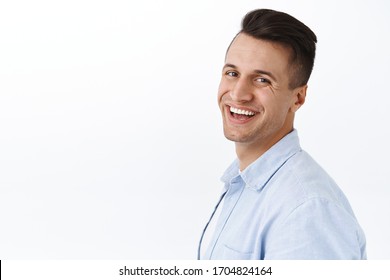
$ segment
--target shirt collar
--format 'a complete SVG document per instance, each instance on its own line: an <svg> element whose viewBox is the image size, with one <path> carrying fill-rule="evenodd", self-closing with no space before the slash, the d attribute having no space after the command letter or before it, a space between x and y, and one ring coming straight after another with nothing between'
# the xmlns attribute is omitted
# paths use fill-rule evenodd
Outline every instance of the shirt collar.
<svg viewBox="0 0 390 280"><path fill-rule="evenodd" d="M244 171L239 174L239 163L237 159L230 165L223 175L221 179L225 184L225 187L234 178L240 175L248 187L260 191L277 171L288 159L301 150L297 131L295 129L288 134L274 145L255 161L247 167Z"/></svg>

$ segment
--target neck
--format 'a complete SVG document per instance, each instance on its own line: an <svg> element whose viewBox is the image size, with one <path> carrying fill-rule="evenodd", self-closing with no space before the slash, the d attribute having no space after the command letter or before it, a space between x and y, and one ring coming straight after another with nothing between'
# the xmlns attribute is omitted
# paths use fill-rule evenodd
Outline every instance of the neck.
<svg viewBox="0 0 390 280"><path fill-rule="evenodd" d="M261 149L249 146L250 145L243 145L240 143L236 143L236 151L237 157L239 161L239 167L240 171L242 171L257 159L266 152L267 149Z"/></svg>
<svg viewBox="0 0 390 280"><path fill-rule="evenodd" d="M276 135L271 139L264 139L259 144L258 142L254 143L241 143L237 142L235 143L236 147L236 151L237 157L239 161L239 167L241 171L242 171L261 156L285 136L293 130L292 129L287 132Z"/></svg>

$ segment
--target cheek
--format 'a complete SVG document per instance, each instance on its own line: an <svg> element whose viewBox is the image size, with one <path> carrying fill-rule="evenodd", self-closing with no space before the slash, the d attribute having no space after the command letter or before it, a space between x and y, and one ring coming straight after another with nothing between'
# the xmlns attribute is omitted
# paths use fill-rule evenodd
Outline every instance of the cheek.
<svg viewBox="0 0 390 280"><path fill-rule="evenodd" d="M228 88L226 84L227 83L224 83L221 79L221 81L218 88L218 101L221 101L222 97L228 92Z"/></svg>
<svg viewBox="0 0 390 280"><path fill-rule="evenodd" d="M285 116L290 112L291 106L291 100L289 99L285 99L281 101L280 100L279 111L280 109L280 114L284 114L282 115Z"/></svg>
<svg viewBox="0 0 390 280"><path fill-rule="evenodd" d="M262 101L264 108L265 106L266 111L272 112L273 115L283 117L287 114L290 108L290 103L291 103L290 99L284 98L275 98L275 96L271 94L272 95L263 95Z"/></svg>

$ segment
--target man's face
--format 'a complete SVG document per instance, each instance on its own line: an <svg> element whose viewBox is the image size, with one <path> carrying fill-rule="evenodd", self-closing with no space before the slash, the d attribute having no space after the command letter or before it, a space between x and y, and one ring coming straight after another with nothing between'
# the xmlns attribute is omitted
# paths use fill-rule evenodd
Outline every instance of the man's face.
<svg viewBox="0 0 390 280"><path fill-rule="evenodd" d="M269 148L293 129L294 112L303 104L307 86L295 89L289 89L289 67L290 49L278 44L253 38L248 35L241 33L236 38L227 52L218 94L218 101L222 113L225 137L239 144L247 144Z"/></svg>

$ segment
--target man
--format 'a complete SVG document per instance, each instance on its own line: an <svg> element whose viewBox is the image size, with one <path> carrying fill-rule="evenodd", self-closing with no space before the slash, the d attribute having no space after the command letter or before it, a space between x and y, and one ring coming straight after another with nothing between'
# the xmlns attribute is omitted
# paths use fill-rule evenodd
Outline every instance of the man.
<svg viewBox="0 0 390 280"><path fill-rule="evenodd" d="M288 14L271 10L262 9L249 12L242 21L242 29L233 40L227 51L219 89L218 100L223 120L224 135L230 140L235 142L237 159L226 171L222 178L225 186L221 201L219 218L213 218L215 210L209 222L215 220L216 227L209 244L202 244L203 234L199 250L205 245L205 253L201 257L205 259L366 259L365 237L345 196L328 174L300 147L297 133L293 125L295 112L305 103L307 85L313 66L315 54L316 35L305 25Z"/></svg>

